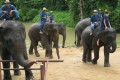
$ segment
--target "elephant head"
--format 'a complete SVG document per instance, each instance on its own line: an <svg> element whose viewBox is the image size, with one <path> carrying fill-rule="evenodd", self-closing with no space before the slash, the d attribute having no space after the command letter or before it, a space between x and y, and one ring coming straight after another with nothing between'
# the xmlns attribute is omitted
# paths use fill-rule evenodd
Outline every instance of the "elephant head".
<svg viewBox="0 0 120 80"><path fill-rule="evenodd" d="M107 28L107 29L100 33L99 36L100 39L105 45L106 46L108 47L110 53L111 53L115 52L116 48L116 30L112 28Z"/></svg>
<svg viewBox="0 0 120 80"><path fill-rule="evenodd" d="M25 36L26 32L25 34L25 29L22 23L13 21L6 21L1 25L0 30L0 46L3 46L1 47L0 47L2 51L2 55L8 55L4 53L7 51L8 52L13 56L17 63L24 67L28 67L34 64L34 61L29 61L27 56L26 45L25 40Z"/></svg>
<svg viewBox="0 0 120 80"><path fill-rule="evenodd" d="M58 31L59 29L59 25L56 23L45 23L44 28L45 33L50 34L54 32L52 31Z"/></svg>
<svg viewBox="0 0 120 80"><path fill-rule="evenodd" d="M58 45L59 35L59 29L61 28L58 27L59 25L55 23L45 23L44 28L45 33L50 37L50 44L52 48L52 41L57 45L55 46L56 48L58 58L60 58L59 53Z"/></svg>

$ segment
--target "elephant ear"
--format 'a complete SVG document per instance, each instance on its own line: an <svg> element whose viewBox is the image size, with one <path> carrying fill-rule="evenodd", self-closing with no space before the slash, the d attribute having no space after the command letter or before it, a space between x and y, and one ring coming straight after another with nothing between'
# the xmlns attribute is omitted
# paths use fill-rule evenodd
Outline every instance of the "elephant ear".
<svg viewBox="0 0 120 80"><path fill-rule="evenodd" d="M98 36L101 41L105 43L109 43L108 42L116 37L116 30L111 28L108 28L106 29L99 34ZM114 35L114 36L113 37L113 35Z"/></svg>
<svg viewBox="0 0 120 80"><path fill-rule="evenodd" d="M53 30L53 24L51 23L45 23L44 28L43 29L45 33L49 33L48 32Z"/></svg>

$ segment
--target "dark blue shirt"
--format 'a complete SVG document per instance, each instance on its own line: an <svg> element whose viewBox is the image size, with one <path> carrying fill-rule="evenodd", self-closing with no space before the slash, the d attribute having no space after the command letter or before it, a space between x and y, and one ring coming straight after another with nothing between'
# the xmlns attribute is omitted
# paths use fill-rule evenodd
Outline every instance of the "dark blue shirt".
<svg viewBox="0 0 120 80"><path fill-rule="evenodd" d="M91 21L92 23L96 22L100 22L100 18L98 14L98 12L96 15L92 15L91 17Z"/></svg>
<svg viewBox="0 0 120 80"><path fill-rule="evenodd" d="M54 19L54 15L52 14L48 15L50 16L50 20L53 20Z"/></svg>
<svg viewBox="0 0 120 80"><path fill-rule="evenodd" d="M1 10L6 11L8 11L8 13L12 10L16 10L15 6L14 6L10 4L10 6L8 7L5 5L4 4L1 8Z"/></svg>
<svg viewBox="0 0 120 80"><path fill-rule="evenodd" d="M102 15L99 11L98 14L101 19L102 17Z"/></svg>
<svg viewBox="0 0 120 80"><path fill-rule="evenodd" d="M41 11L40 16L41 21L45 20L46 22L47 18L47 13L46 12L42 12ZM46 18L43 18L44 17Z"/></svg>
<svg viewBox="0 0 120 80"><path fill-rule="evenodd" d="M102 22L101 26L105 27L104 23L104 19L106 22L106 26L109 27L110 27L109 24L109 17L105 14L102 19Z"/></svg>

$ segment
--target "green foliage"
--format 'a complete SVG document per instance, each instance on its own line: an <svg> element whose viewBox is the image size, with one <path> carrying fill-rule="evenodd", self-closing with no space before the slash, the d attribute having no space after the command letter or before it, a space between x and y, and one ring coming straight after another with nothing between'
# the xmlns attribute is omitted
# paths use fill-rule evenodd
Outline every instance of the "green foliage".
<svg viewBox="0 0 120 80"><path fill-rule="evenodd" d="M79 17L80 12L79 3L78 5L78 0L72 0L68 3L70 4L69 8L70 6L70 15L71 15L73 20L76 22L78 22L80 19L80 15Z"/></svg>
<svg viewBox="0 0 120 80"><path fill-rule="evenodd" d="M19 10L20 16L21 21L31 21L31 20L35 22L39 20L39 15L38 15L40 10L44 7L45 7L49 10L54 10L55 12L54 11L55 17L55 21L61 21L65 22L68 26L73 27L80 19L80 8L79 1L81 0L11 0L9 1L14 2L18 10ZM92 15L92 11L95 9L97 9L101 8L103 13L104 13L104 10L107 9L110 11L110 20L113 27L120 31L120 18L119 20L120 14L120 0L82 0L82 2L83 14L84 18L89 17ZM0 0L0 7L4 2L6 0ZM58 12L58 11L62 11L63 12ZM70 11L70 15L69 13Z"/></svg>
<svg viewBox="0 0 120 80"><path fill-rule="evenodd" d="M104 15L104 10L106 9L110 11L110 19L112 26L113 27L120 31L120 26L119 28L120 24L120 18L119 20L120 16L120 0L113 0L115 1L111 0L82 0L83 2L82 1L83 7L82 5L83 9L83 14L84 18L89 17L92 15L92 11L95 9L97 9L101 8ZM78 21L80 17L79 15L80 13L80 8L78 2L79 4L79 0L71 0L69 1L70 5L69 3L70 11L70 13L72 17L75 22L79 22Z"/></svg>
<svg viewBox="0 0 120 80"><path fill-rule="evenodd" d="M33 19L38 13L39 12L35 9L33 9L25 7L20 9L19 8L20 18L22 21L29 21Z"/></svg>
<svg viewBox="0 0 120 80"><path fill-rule="evenodd" d="M75 25L75 24L73 20L70 16L69 11L60 11L62 12L58 11L53 11L54 17L55 20L53 21L58 22L63 22L67 25L65 26L74 27ZM40 18L39 13L32 21L32 22L36 22L40 21Z"/></svg>

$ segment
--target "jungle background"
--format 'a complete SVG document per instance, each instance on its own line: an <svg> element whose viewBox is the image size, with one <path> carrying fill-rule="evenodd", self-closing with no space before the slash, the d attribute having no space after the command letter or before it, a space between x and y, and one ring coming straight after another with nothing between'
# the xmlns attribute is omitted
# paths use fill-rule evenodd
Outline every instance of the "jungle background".
<svg viewBox="0 0 120 80"><path fill-rule="evenodd" d="M10 0L12 4L14 4L17 8L20 14L20 20L24 22L29 22L27 21L36 22L40 20L39 15L41 11L42 8L45 7L48 9L48 13L52 10L54 13L55 18L55 22L65 22L68 27L75 27L76 23L81 20L80 17L80 8L81 6L82 7L83 15L84 18L89 17L92 15L92 11L95 9L100 9L98 8L102 9L103 14L104 14L104 10L106 9L110 11L110 19L112 26L112 27L116 28L117 31L120 31L120 18L119 20L120 16L120 0L15 0ZM6 0L0 0L0 5L4 4L4 1ZM81 1L82 6L79 5L80 1Z"/></svg>
<svg viewBox="0 0 120 80"><path fill-rule="evenodd" d="M43 7L46 7L48 9L47 12L49 15L50 11L53 11L54 17L54 21L57 22L64 22L66 24L67 28L67 34L71 34L73 33L72 39L68 39L71 41L67 41L65 42L70 42L72 45L74 41L74 29L77 22L81 20L81 7L83 13L82 17L85 18L91 17L92 13L94 9L101 9L104 16L104 10L106 9L110 11L110 20L112 27L116 29L117 32L120 32L120 0L10 0L12 4L16 6L19 12L20 16L20 21L22 21L25 25L27 32L29 29L30 25L31 25L36 22L40 21L40 12L41 12ZM117 45L119 48L120 44L120 38L118 33L117 35ZM0 0L0 7L4 4L5 0ZM27 39L29 40L28 37Z"/></svg>

